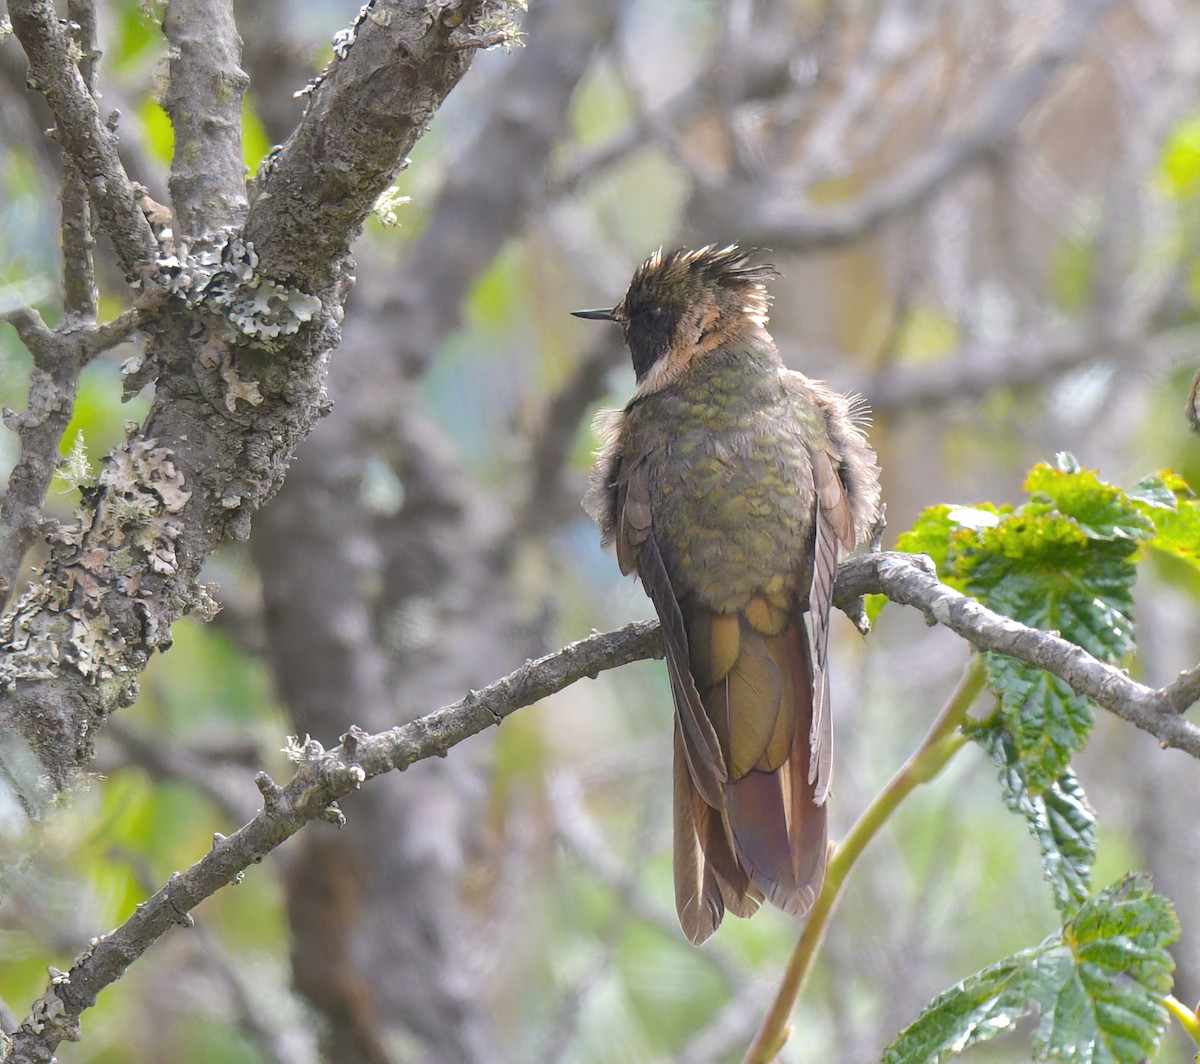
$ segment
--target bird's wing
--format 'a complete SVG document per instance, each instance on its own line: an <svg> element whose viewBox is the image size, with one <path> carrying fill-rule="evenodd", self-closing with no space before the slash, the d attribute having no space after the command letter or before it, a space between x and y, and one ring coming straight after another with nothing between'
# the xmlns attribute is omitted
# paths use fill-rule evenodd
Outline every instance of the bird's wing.
<svg viewBox="0 0 1200 1064"><path fill-rule="evenodd" d="M614 533L619 562L624 573L636 569L660 620L667 665L677 717L681 726L684 751L697 789L706 802L718 809L721 805L721 787L727 776L719 742L696 687L691 671L688 633L678 601L654 534L647 469L644 462L636 462L618 478L617 523Z"/></svg>
<svg viewBox="0 0 1200 1064"><path fill-rule="evenodd" d="M808 771L809 782L815 784L814 801L821 805L826 799L830 783L832 760L832 721L827 702L827 652L830 617L839 546L850 551L855 543L855 521L844 485L837 471L835 456L825 450L813 455L812 466L816 501L812 575L807 604L807 622L812 664L812 713L810 743L812 758Z"/></svg>

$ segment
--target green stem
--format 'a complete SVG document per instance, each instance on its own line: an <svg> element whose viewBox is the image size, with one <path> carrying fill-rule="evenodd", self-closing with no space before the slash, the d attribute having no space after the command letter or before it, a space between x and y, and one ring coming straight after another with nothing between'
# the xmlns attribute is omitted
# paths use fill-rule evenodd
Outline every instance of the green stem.
<svg viewBox="0 0 1200 1064"><path fill-rule="evenodd" d="M1189 1008L1172 995L1167 995L1164 999L1164 1003L1169 1011L1177 1020L1196 1045L1200 1047L1200 1019L1195 1011Z"/></svg>
<svg viewBox="0 0 1200 1064"><path fill-rule="evenodd" d="M959 730L969 708L986 684L982 661L978 655L973 655L958 685L920 745L863 813L843 841L835 849L829 862L824 883L793 953L774 1001L744 1058L744 1064L769 1064L782 1048L790 1032L787 1022L821 945L828 922L849 872L868 844L907 795L920 785L936 777L959 749L969 740Z"/></svg>

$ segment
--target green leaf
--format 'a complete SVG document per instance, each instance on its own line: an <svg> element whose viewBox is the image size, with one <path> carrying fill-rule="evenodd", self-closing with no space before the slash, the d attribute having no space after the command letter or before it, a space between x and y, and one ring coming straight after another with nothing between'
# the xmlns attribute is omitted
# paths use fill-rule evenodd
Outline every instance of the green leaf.
<svg viewBox="0 0 1200 1064"><path fill-rule="evenodd" d="M1154 526L1124 492L1099 480L1094 472L1079 468L1069 456L1061 456L1062 468L1036 465L1025 482L1032 498L1019 511L977 534L975 543L957 556L957 567L967 591L995 610L1034 628L1056 631L1103 662L1116 664L1134 651L1132 587L1137 574L1131 557L1154 532ZM1020 763L1020 777L1035 795L1054 786L1066 770L1072 755L1084 746L1094 720L1088 702L1061 680L1009 658L989 653L984 658L989 683L1000 701L999 723L1008 737L1006 751Z"/></svg>
<svg viewBox="0 0 1200 1064"><path fill-rule="evenodd" d="M1054 513L1038 517L1016 516L979 536L979 546L961 559L959 567L965 576L965 590L994 610L1030 626L1058 632L1102 660L1115 663L1133 650L1132 590L1136 570L1126 555L1137 547L1128 540L1119 543L1090 540L1074 521Z"/></svg>
<svg viewBox="0 0 1200 1064"><path fill-rule="evenodd" d="M1093 722L1093 715L1086 699L1074 693L1063 680L1003 655L988 653L983 656L989 685L999 698L999 712L991 722L991 729L1002 729L1008 744L1004 764L1013 758L1019 763L1022 777L1027 787L1039 792L1052 785L1066 769L1072 755L1084 746Z"/></svg>
<svg viewBox="0 0 1200 1064"><path fill-rule="evenodd" d="M1075 914L1088 897L1091 870L1096 851L1095 818L1080 784L1069 768L1064 768L1060 776L1043 787L1031 788L1025 776L1026 761L1019 756L1011 735L997 720L975 728L975 735L998 766L1004 799L1010 810L1022 816L1039 847L1044 876L1050 885L1059 911L1066 917Z"/></svg>
<svg viewBox="0 0 1200 1064"><path fill-rule="evenodd" d="M1156 534L1148 545L1155 549L1188 562L1194 567L1200 568L1200 502L1182 478L1168 470L1145 478L1129 494L1147 518L1154 524Z"/></svg>
<svg viewBox="0 0 1200 1064"><path fill-rule="evenodd" d="M960 536L948 555L966 591L996 611L1032 627L1057 632L1102 661L1115 665L1134 651L1132 590L1136 574L1133 558L1156 529L1135 499L1063 454L1056 467L1037 465L1025 480L1030 500L992 525L980 527L970 540ZM1044 873L1061 913L1071 915L1086 898L1095 849L1095 821L1070 767L1071 757L1085 745L1094 721L1090 703L1058 678L1006 656L990 653L982 656L988 682L998 699L998 712L984 724L967 729L986 749L999 768L1006 804L1024 817L1040 849Z"/></svg>
<svg viewBox="0 0 1200 1064"><path fill-rule="evenodd" d="M1024 488L1031 494L1031 502L1022 508L1024 514L1036 514L1052 511L1074 520L1089 540L1128 539L1138 541L1151 538L1154 526L1131 502L1126 493L1119 488L1099 480L1095 471L1083 469L1067 472L1040 463L1034 467L1027 478Z"/></svg>
<svg viewBox="0 0 1200 1064"><path fill-rule="evenodd" d="M1004 1032L1033 1010L1034 1004L1028 994L1028 988L1041 946L1012 956L966 979L939 996L922 1014L885 1052L882 1058L883 1064L939 1064L971 1046Z"/></svg>
<svg viewBox="0 0 1200 1064"><path fill-rule="evenodd" d="M953 507L945 505L938 505L924 510L919 516L911 529L898 536L895 549L900 552L929 555L935 562L940 576L945 577L949 538L955 528L946 516Z"/></svg>
<svg viewBox="0 0 1200 1064"><path fill-rule="evenodd" d="M1160 509L1173 510L1177 508L1177 492L1181 489L1186 490L1186 486L1180 477L1168 471L1147 476L1127 492L1129 497L1137 503L1143 504L1151 510ZM1152 511L1150 515L1153 521Z"/></svg>
<svg viewBox="0 0 1200 1064"><path fill-rule="evenodd" d="M264 158L271 150L272 146L264 125L255 108L251 94L247 94L243 99L242 108L242 145L244 162L250 172L254 173Z"/></svg>
<svg viewBox="0 0 1200 1064"><path fill-rule="evenodd" d="M170 164L174 150L174 131L168 115L156 100L148 98L137 108L137 117L141 124L141 130L144 141L148 146L152 155L159 161L165 164Z"/></svg>
<svg viewBox="0 0 1200 1064"><path fill-rule="evenodd" d="M1036 1059L1067 1061L1077 1064L1133 1064L1154 1053L1168 1016L1162 998L1171 990L1173 963L1167 948L1179 935L1178 923L1168 900L1153 893L1146 878L1129 876L1084 904L1075 918L1036 947L1014 955L975 974L939 996L883 1055L884 1064L939 1064L967 1048L1012 1028L1022 1018L1037 1012L1040 1019L1030 1039Z"/></svg>
<svg viewBox="0 0 1200 1064"><path fill-rule="evenodd" d="M1104 662L1116 663L1133 651L1132 590L1136 569L1124 555L1137 547L1135 540L1122 536L1097 542L1088 536L1076 521L1057 512L1031 516L1023 512L980 534L978 547L959 562L966 577L966 590L994 610L1036 628L1056 631ZM984 658L989 684L999 698L1001 719L1011 739L1028 785L1038 791L1046 788L1061 776L1073 754L1084 746L1094 720L1088 702L1056 677L1007 657L988 653ZM1101 530L1108 535L1111 524Z"/></svg>
<svg viewBox="0 0 1200 1064"><path fill-rule="evenodd" d="M955 560L958 553L969 550L975 544L977 530L997 525L1002 518L1011 512L1011 508L999 509L985 504L978 507L940 505L928 508L919 516L912 529L899 535L895 549L902 552L927 554L935 561L940 579L954 586L960 586Z"/></svg>
<svg viewBox="0 0 1200 1064"><path fill-rule="evenodd" d="M1087 903L1075 918L1064 926L1053 953L1065 978L1061 985L1038 986L1041 1020L1031 1039L1038 1058L1093 1064L1139 1062L1153 1053L1169 1016L1162 998L1172 989L1174 962L1166 948L1179 936L1179 922L1168 899L1153 893L1147 877L1128 876Z"/></svg>

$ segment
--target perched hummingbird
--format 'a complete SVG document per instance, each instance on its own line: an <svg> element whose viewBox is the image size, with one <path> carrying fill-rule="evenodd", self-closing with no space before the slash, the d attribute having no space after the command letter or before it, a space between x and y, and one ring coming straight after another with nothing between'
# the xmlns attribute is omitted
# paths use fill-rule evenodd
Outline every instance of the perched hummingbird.
<svg viewBox="0 0 1200 1064"><path fill-rule="evenodd" d="M785 367L766 327L769 305L766 282L779 275L771 264L751 264L752 250L712 246L655 253L637 270L622 301L611 309L574 312L579 317L619 322L638 378L635 396L623 410L603 412L596 422L602 445L583 505L615 549L623 574L637 573L660 619L674 704L674 872L677 909L683 932L698 945L718 928L726 908L741 917L753 915L763 898L799 917L812 907L825 873L832 737L826 694L826 653L831 599L839 549L850 550L870 537L879 513L878 466L861 426L866 414L859 402Z"/></svg>

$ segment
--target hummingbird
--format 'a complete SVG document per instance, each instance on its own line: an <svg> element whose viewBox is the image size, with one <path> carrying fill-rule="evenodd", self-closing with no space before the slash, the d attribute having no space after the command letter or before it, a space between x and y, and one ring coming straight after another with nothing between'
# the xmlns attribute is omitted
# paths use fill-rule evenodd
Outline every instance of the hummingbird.
<svg viewBox="0 0 1200 1064"><path fill-rule="evenodd" d="M798 918L810 910L823 883L828 845L827 808L832 762L832 730L827 694L827 647L833 586L839 554L869 540L880 516L879 469L863 428L867 415L863 402L786 368L767 328L774 265L752 261L758 251L733 244L653 253L636 271L622 300L610 309L575 311L577 317L620 323L636 375L636 392L625 408L598 414L596 428L601 444L583 504L626 575L637 574L660 620L674 708L673 829L676 909L688 940L699 946L718 928L726 910L747 918L766 900Z"/></svg>

